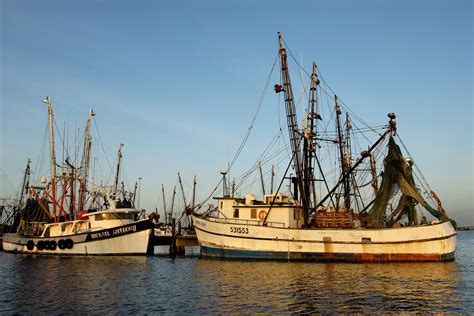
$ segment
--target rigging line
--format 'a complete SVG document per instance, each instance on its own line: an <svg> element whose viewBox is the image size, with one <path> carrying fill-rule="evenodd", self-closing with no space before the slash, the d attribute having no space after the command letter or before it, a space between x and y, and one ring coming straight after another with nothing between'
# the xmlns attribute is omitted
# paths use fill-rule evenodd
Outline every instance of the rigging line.
<svg viewBox="0 0 474 316"><path fill-rule="evenodd" d="M258 103L256 111L249 127L244 138L232 160L228 167L227 172L229 172L232 167L242 151L249 137L254 125L265 95L268 88L269 83L277 61L279 58L280 52L278 52L276 56L269 75L266 82ZM204 201L200 203L198 209L205 203L209 200L218 188L222 183L223 179L221 178L217 185L208 197Z"/></svg>
<svg viewBox="0 0 474 316"><path fill-rule="evenodd" d="M277 61L279 56L279 53L278 53L273 64L269 75L266 82L258 103L256 111L250 125L242 142L228 167L227 172L229 172L232 167L242 151L248 139L253 128L264 98L273 72Z"/></svg>
<svg viewBox="0 0 474 316"><path fill-rule="evenodd" d="M339 97L338 98L339 104L347 111L357 120L359 121L368 128L370 129L371 127L356 113ZM335 95L336 93L334 91L327 82L328 81L325 81L324 77L320 71L320 69L318 66L318 70L317 70L321 79L321 80L324 84L332 93L332 95ZM326 94L328 92L324 90L326 89L322 89Z"/></svg>
<svg viewBox="0 0 474 316"><path fill-rule="evenodd" d="M48 122L46 122L44 132L42 143L40 148L41 148L36 161L38 162L37 167L34 167L36 168L32 170L32 174L37 172L38 173L42 173L43 169L44 162L45 148L46 147L45 145L48 132Z"/></svg>
<svg viewBox="0 0 474 316"><path fill-rule="evenodd" d="M237 179L244 178L248 176L249 174L253 172L259 168L259 161L263 165L275 157L282 153L285 149L285 147L280 147L278 150L272 153L267 157L265 159L262 157L261 157L254 163L250 169L246 171L241 175L237 177ZM240 180L239 185L245 180Z"/></svg>
<svg viewBox="0 0 474 316"><path fill-rule="evenodd" d="M62 137L58 127L57 124L56 120L53 116L53 123L58 135L61 143L64 149L65 146L65 143L63 137ZM67 147L66 149L65 147L66 153L66 155L69 156L68 151ZM55 162L56 164L56 161Z"/></svg>
<svg viewBox="0 0 474 316"><path fill-rule="evenodd" d="M112 170L113 172L113 169L108 159L103 143L98 129L98 125L96 121L95 116L93 117L94 123L95 124L93 124L96 130L98 136L99 142L104 153L106 161L111 171ZM110 176L109 177L110 179Z"/></svg>

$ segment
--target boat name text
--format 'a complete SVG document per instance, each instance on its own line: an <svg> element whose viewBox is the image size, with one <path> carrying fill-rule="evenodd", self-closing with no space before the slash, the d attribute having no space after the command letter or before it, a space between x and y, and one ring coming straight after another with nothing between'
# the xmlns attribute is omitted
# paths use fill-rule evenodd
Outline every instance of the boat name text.
<svg viewBox="0 0 474 316"><path fill-rule="evenodd" d="M99 239L104 238L121 235L131 232L133 232L137 231L137 227L136 225L132 225L132 226L118 228L99 232L90 234L92 240L93 239Z"/></svg>

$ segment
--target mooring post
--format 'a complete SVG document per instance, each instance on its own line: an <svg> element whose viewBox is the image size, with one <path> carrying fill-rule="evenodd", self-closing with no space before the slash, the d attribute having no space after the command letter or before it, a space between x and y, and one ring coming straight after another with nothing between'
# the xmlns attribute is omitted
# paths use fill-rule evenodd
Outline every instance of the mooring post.
<svg viewBox="0 0 474 316"><path fill-rule="evenodd" d="M175 259L177 251L176 246L176 222L175 218L172 218L172 234L171 239L169 253L170 251L170 257Z"/></svg>

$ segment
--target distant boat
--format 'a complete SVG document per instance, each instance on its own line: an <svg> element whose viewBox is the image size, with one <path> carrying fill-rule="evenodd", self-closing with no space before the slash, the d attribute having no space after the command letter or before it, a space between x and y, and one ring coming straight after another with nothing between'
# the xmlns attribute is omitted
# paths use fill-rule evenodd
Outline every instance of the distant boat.
<svg viewBox="0 0 474 316"><path fill-rule="evenodd" d="M49 181L43 176L40 181L40 185L30 185L29 161L26 169L22 189L26 193L26 200L20 212L16 212L16 219L12 228L16 232L3 234L3 247L5 252L31 254L60 255L145 255L152 252L151 236L153 231L153 223L148 219L140 219L142 212L134 208L134 194L128 193L118 187L122 143L118 151L115 184L109 187L101 186L95 188L88 184L88 174L91 143L90 131L92 117L96 114L91 110L89 115L85 135L84 148L80 167L76 167L66 159L65 165L61 166L62 171L59 175L56 171L57 164L55 157L53 125L53 113L50 96L43 101L48 105L50 141L51 177ZM86 211L87 195L90 199L90 207Z"/></svg>
<svg viewBox="0 0 474 316"><path fill-rule="evenodd" d="M296 108L288 69L287 52L279 32L281 77L282 82L275 85L275 93L283 93L292 155L280 186L286 178L293 190L288 194L273 190L259 201L255 195L248 194L243 197L236 197L228 192L226 172L223 172L223 197L216 197L218 204L214 210L192 215L203 257L320 261L375 262L410 261L449 261L455 259L456 237L455 224L448 217L438 197L423 180L421 175L414 176L415 166L412 159L402 155L401 149L395 140L397 136L395 113L388 113L389 123L378 130L374 127L355 128L350 120L348 110L345 123L341 123L342 108L337 97L329 94L330 88L321 86L315 62L310 78L308 104L304 126L299 128L296 113ZM333 113L326 112L324 119L319 109L323 99L334 100ZM351 138L362 134L361 141L368 140L368 144L360 146L362 152L357 155L353 152L356 144ZM436 218L430 222L426 219L425 213ZM329 130L330 120L336 125L334 130ZM291 166L294 175L288 174Z"/></svg>

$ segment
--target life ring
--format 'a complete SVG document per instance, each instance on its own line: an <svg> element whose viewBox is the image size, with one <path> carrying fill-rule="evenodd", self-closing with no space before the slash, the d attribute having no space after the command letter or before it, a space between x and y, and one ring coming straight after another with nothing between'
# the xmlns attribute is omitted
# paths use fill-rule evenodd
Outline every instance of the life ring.
<svg viewBox="0 0 474 316"><path fill-rule="evenodd" d="M40 251L45 249L45 242L41 240L37 242L37 249L40 250Z"/></svg>
<svg viewBox="0 0 474 316"><path fill-rule="evenodd" d="M267 213L266 211L262 210L261 210L258 215L258 218L262 221L264 221L266 217Z"/></svg>
<svg viewBox="0 0 474 316"><path fill-rule="evenodd" d="M64 242L64 244L67 249L71 249L73 248L73 244L74 244L72 239L66 239Z"/></svg>
<svg viewBox="0 0 474 316"><path fill-rule="evenodd" d="M54 240L53 240L49 242L49 250L53 250L52 251L56 250L57 246L57 242Z"/></svg>
<svg viewBox="0 0 474 316"><path fill-rule="evenodd" d="M58 248L62 250L66 248L65 245L65 241L62 239L60 239L57 243Z"/></svg>
<svg viewBox="0 0 474 316"><path fill-rule="evenodd" d="M30 240L29 240L26 245L28 250L30 250L30 251L34 249L34 241Z"/></svg>

